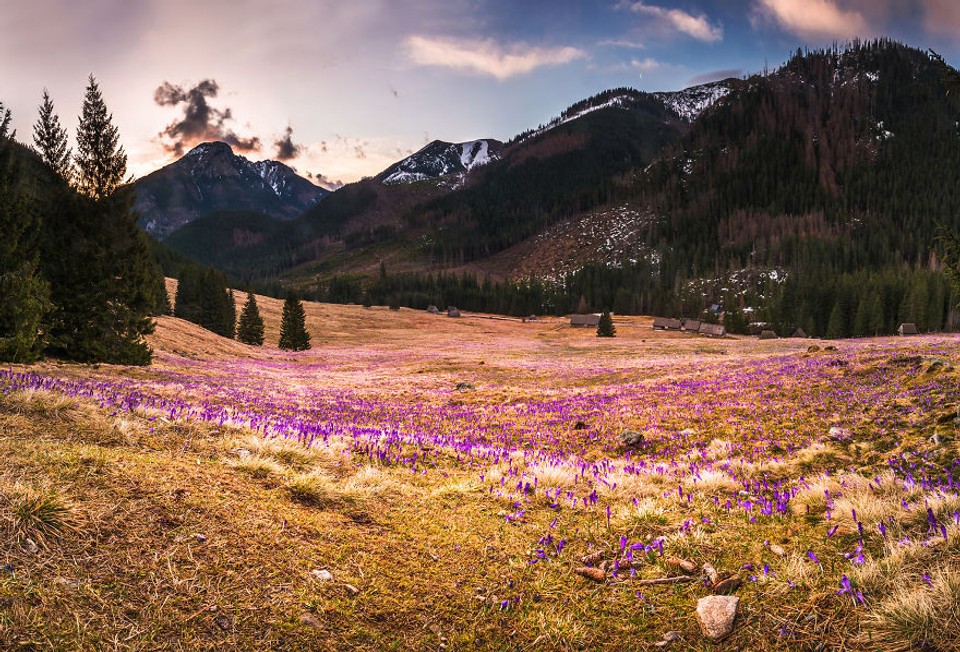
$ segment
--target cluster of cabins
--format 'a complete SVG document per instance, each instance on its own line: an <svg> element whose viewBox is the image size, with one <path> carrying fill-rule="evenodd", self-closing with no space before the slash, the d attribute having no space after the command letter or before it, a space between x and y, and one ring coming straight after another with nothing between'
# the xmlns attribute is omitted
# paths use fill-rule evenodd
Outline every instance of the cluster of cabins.
<svg viewBox="0 0 960 652"><path fill-rule="evenodd" d="M727 333L724 325L710 323L695 319L682 319L659 317L655 317L653 323L653 329L658 330L681 331L689 333L694 333L710 337L725 337Z"/></svg>
<svg viewBox="0 0 960 652"><path fill-rule="evenodd" d="M460 318L461 314L458 308L454 306L449 306L447 310L447 316L453 318ZM441 312L436 305L431 305L427 308L427 312L434 314L438 314Z"/></svg>
<svg viewBox="0 0 960 652"><path fill-rule="evenodd" d="M663 330L680 331L712 337L725 337L727 333L724 325L707 323L700 320L690 319L680 319L656 317L653 323L654 330ZM570 326L581 328L595 328L599 325L600 314L576 314L571 316Z"/></svg>
<svg viewBox="0 0 960 652"><path fill-rule="evenodd" d="M724 325L705 322L701 320L685 318L681 319L675 318L655 317L653 321L653 330L659 330L685 332L711 337L721 338L727 335ZM600 313L576 314L571 316L570 326L577 328L598 328L600 317ZM897 334L903 336L918 335L919 333L915 323L904 322L898 327ZM778 339L776 331L769 329L762 329L759 334L759 340ZM447 316L453 318L462 317L459 309L454 306L449 306L447 310ZM796 328L789 337L794 338L807 338L808 336L802 328ZM440 310L436 306L432 305L426 310L432 314L440 314ZM531 321L536 319L536 315L531 315L523 321Z"/></svg>

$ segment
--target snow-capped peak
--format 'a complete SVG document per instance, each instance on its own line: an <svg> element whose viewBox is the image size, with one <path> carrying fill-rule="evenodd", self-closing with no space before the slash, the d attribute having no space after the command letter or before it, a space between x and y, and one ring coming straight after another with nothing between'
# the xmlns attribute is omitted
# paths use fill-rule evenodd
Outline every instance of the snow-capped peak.
<svg viewBox="0 0 960 652"><path fill-rule="evenodd" d="M408 183L441 178L459 174L464 174L478 167L499 159L499 151L502 145L499 141L484 139L459 143L450 143L443 141L433 141L422 149L385 170L380 177L385 185Z"/></svg>

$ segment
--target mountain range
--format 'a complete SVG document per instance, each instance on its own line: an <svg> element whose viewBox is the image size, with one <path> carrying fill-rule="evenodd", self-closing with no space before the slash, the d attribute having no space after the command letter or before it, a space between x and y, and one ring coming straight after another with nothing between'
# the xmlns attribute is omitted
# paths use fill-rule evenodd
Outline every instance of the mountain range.
<svg viewBox="0 0 960 652"><path fill-rule="evenodd" d="M181 227L205 215L222 210L255 212L279 220L295 219L330 193L300 176L291 168L277 161L252 162L234 153L228 143L210 142L197 145L177 161L136 181L137 200L134 207L140 215L140 225L151 236L163 239Z"/></svg>
<svg viewBox="0 0 960 652"><path fill-rule="evenodd" d="M785 280L823 283L823 276L937 268L935 246L938 224L960 229L960 108L944 83L945 66L930 54L886 39L813 51L798 51L781 67L767 74L728 79L670 93L647 93L625 88L613 89L574 104L552 120L503 143L490 139L461 143L436 141L378 175L344 187L279 222L263 210L191 211L200 218L166 232L169 246L242 279L274 280L321 292L337 279L368 286L385 266L391 273L462 272L495 280L541 279L578 286L593 308L605 303L622 311L690 311L708 300L751 310L782 294ZM817 299L806 297L816 331L824 331L837 292ZM905 289L881 297L890 321L897 318ZM851 325L857 305L843 307ZM860 301L854 290L844 304Z"/></svg>

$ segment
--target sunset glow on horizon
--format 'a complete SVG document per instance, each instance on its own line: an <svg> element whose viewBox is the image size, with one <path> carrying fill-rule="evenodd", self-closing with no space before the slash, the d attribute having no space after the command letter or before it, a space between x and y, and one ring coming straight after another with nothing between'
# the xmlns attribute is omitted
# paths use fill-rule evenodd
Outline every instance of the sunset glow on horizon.
<svg viewBox="0 0 960 652"><path fill-rule="evenodd" d="M44 87L48 89L63 123L72 133L88 74L97 76L128 153L130 171L138 178L166 164L200 141L223 140L252 160L278 159L319 183L349 182L378 172L436 138L454 142L482 138L506 139L548 120L574 102L612 87L628 86L649 91L677 89L726 76L745 76L782 63L799 47L817 47L856 38L889 37L941 53L951 64L960 59L960 8L935 0L756 0L687 2L607 0L445 2L432 0L407 6L376 0L351 3L281 0L268 6L251 0L192 2L94 0L80 5L62 0L14 1L0 16L0 100L11 109L20 140L28 140Z"/></svg>

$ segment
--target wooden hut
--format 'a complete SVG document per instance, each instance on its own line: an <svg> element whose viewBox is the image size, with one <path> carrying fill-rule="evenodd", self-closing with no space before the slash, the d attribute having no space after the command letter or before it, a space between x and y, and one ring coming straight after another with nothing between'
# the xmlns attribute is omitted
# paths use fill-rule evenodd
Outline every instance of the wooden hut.
<svg viewBox="0 0 960 652"><path fill-rule="evenodd" d="M440 311L439 311L438 307L434 305L431 305L427 308L427 312L431 314L439 314Z"/></svg>
<svg viewBox="0 0 960 652"><path fill-rule="evenodd" d="M905 336L918 335L918 330L915 323L905 322L901 323L897 331L898 335Z"/></svg>
<svg viewBox="0 0 960 652"><path fill-rule="evenodd" d="M570 326L578 328L595 328L598 326L600 318L600 314L576 314L571 316Z"/></svg>
<svg viewBox="0 0 960 652"><path fill-rule="evenodd" d="M688 332L697 333L701 325L701 320L693 319L684 319L682 325L682 329Z"/></svg>
<svg viewBox="0 0 960 652"><path fill-rule="evenodd" d="M682 322L678 319L659 317L655 317L653 323L653 328L657 330L674 330L679 331L682 327Z"/></svg>
<svg viewBox="0 0 960 652"><path fill-rule="evenodd" d="M777 339L777 335L775 331L769 329L765 329L760 332L759 339L764 340L770 340Z"/></svg>
<svg viewBox="0 0 960 652"><path fill-rule="evenodd" d="M460 318L461 316L459 309L453 306L449 306L447 312L447 316L453 318Z"/></svg>
<svg viewBox="0 0 960 652"><path fill-rule="evenodd" d="M807 338L808 336L803 329L798 327L792 332L791 338Z"/></svg>
<svg viewBox="0 0 960 652"><path fill-rule="evenodd" d="M719 338L726 337L726 330L723 325L719 324L702 323L698 332L701 335Z"/></svg>

